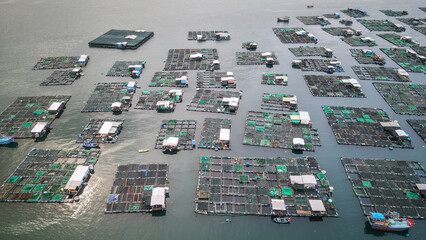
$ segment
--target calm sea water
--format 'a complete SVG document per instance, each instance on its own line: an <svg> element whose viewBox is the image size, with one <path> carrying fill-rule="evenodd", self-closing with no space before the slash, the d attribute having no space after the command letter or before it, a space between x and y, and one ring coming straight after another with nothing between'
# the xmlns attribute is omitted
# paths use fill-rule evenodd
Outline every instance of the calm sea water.
<svg viewBox="0 0 426 240"><path fill-rule="evenodd" d="M73 95L63 115L53 123L53 128L46 141L36 143L32 140L19 140L18 148L0 148L0 182L4 181L32 148L73 148L75 138L91 117L111 117L110 113L80 113L96 82L127 81L131 79L105 77L105 73L116 60L147 60L147 67L138 83L145 89L155 71L161 71L169 48L218 48L222 71L233 71L238 81L238 88L245 91L237 116L232 116L232 151L220 152L205 150L183 151L173 156L165 155L153 148L160 121L164 119L194 119L198 121L197 137L200 133L204 117L228 117L227 115L191 112L185 110L195 91L195 71L190 71L190 88L185 90L184 100L174 113L169 114L132 110L119 116L126 119L124 128L117 144L104 146L96 170L82 196L82 200L75 204L0 204L0 239L196 239L374 239L378 237L365 231L365 219L340 162L340 157L362 157L389 158L421 161L425 165L425 144L405 121L409 116L396 115L368 81L360 81L367 99L318 98L311 95L302 77L302 71L291 69L290 64L295 57L286 49L298 45L284 45L274 35L271 28L281 26L302 27L319 37L318 45L332 48L346 71L340 75L356 76L349 67L358 64L350 55L349 46L321 30L319 26L305 26L294 17L332 13L348 7L360 7L367 10L373 19L392 19L380 13L378 9L409 10L409 17L424 17L425 13L417 8L426 6L425 1L357 1L356 5L350 1L273 1L222 0L214 1L195 0L181 1L161 0L157 1L105 0L77 1L53 0L0 0L0 111L4 109L19 96L66 94ZM326 218L320 222L310 222L308 218L294 218L291 224L285 226L274 224L266 217L232 217L232 223L225 223L225 216L202 216L194 213L194 202L199 156L206 155L246 156L298 156L287 150L242 146L245 116L248 110L260 110L260 100L263 92L296 94L299 98L299 109L309 111L314 124L318 128L323 146L303 155L316 157L335 189L334 199L340 218ZM131 163L169 163L171 198L167 199L167 216L154 218L149 214L130 214L104 215L104 209L117 165ZM415 150L348 146L337 145L320 105L338 105L382 108L412 136ZM31 71L32 67L40 57L76 55L89 54L91 58L83 77L70 86L44 87L38 86L52 71ZM89 48L87 42L111 29L143 29L155 31L155 37L135 51ZM242 50L240 44L244 41L257 41L260 51L276 51L281 64L269 70L263 66L236 66L235 52ZM185 40L189 30L227 30L231 33L232 41L199 43ZM288 73L289 87L260 86L260 77L263 72ZM410 239L424 239L426 222L416 220L416 226L410 230ZM392 46L356 22L353 27L376 39L380 47ZM406 33L425 45L425 36L407 27ZM424 83L425 74L409 74L414 83ZM275 23L277 16L291 16L290 24ZM395 234L385 234L386 239L397 239L403 237ZM138 154L139 148L151 148L150 153ZM395 63L387 58L387 67L398 67ZM335 20L331 20L333 26L342 26ZM315 4L314 8L308 9L306 4ZM374 47L375 52L380 52L379 47ZM141 94L139 89L134 100Z"/></svg>

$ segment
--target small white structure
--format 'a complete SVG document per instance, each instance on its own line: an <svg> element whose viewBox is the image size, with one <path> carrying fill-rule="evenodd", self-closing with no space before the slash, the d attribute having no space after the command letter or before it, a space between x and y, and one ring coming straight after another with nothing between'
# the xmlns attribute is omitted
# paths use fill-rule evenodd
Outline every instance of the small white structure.
<svg viewBox="0 0 426 240"><path fill-rule="evenodd" d="M238 108L239 102L239 98L237 97L225 98L225 96L222 100L222 105L225 107L229 107L229 110L232 111L236 111Z"/></svg>
<svg viewBox="0 0 426 240"><path fill-rule="evenodd" d="M304 146L305 144L305 143L304 139L300 138L293 138L293 145L298 146Z"/></svg>
<svg viewBox="0 0 426 240"><path fill-rule="evenodd" d="M271 199L271 203L272 211L286 211L285 201L282 199Z"/></svg>
<svg viewBox="0 0 426 240"><path fill-rule="evenodd" d="M54 114L56 115L61 111L64 106L64 102L62 101L60 102L53 102L48 109L48 111L50 114Z"/></svg>
<svg viewBox="0 0 426 240"><path fill-rule="evenodd" d="M300 118L301 124L307 125L309 124L311 119L310 120L310 116L308 112L304 111L299 111Z"/></svg>
<svg viewBox="0 0 426 240"><path fill-rule="evenodd" d="M195 54L191 54L189 59L192 60L200 60L204 57L203 56L201 53L197 53Z"/></svg>
<svg viewBox="0 0 426 240"><path fill-rule="evenodd" d="M86 66L88 62L89 58L89 56L87 55L81 55L78 61L78 64L82 67Z"/></svg>
<svg viewBox="0 0 426 240"><path fill-rule="evenodd" d="M293 175L291 176L290 177L290 182L292 183L290 184L303 186L303 188L315 188L317 184L316 180L314 175Z"/></svg>
<svg viewBox="0 0 426 240"><path fill-rule="evenodd" d="M228 33L218 32L220 33L216 33L216 39L219 40L226 40L230 39L230 34Z"/></svg>
<svg viewBox="0 0 426 240"><path fill-rule="evenodd" d="M174 102L170 101L159 101L156 103L156 107L158 112L163 112L161 111L165 112L172 111L175 109L175 105Z"/></svg>
<svg viewBox="0 0 426 240"><path fill-rule="evenodd" d="M300 68L302 64L302 60L292 60L292 67L299 67Z"/></svg>
<svg viewBox="0 0 426 240"><path fill-rule="evenodd" d="M45 134L49 125L47 122L38 122L31 131L32 136L35 138L42 138Z"/></svg>
<svg viewBox="0 0 426 240"><path fill-rule="evenodd" d="M179 138L177 137L170 137L164 140L163 141L163 147L177 147L178 145Z"/></svg>
<svg viewBox="0 0 426 240"><path fill-rule="evenodd" d="M324 205L322 201L323 200L315 200L311 199L310 201L309 199L309 204L312 212L316 212L321 214L325 214L326 212L325 206Z"/></svg>
<svg viewBox="0 0 426 240"><path fill-rule="evenodd" d="M114 102L111 106L112 111L114 112L118 112L122 110L121 108L122 104L121 102Z"/></svg>
<svg viewBox="0 0 426 240"><path fill-rule="evenodd" d="M121 122L117 122L107 121L103 123L103 124L98 132L101 136L109 136L115 134L116 134L117 130L121 127Z"/></svg>
<svg viewBox="0 0 426 240"><path fill-rule="evenodd" d="M230 129L220 129L220 132L219 141L223 143L228 143L230 140Z"/></svg>
<svg viewBox="0 0 426 240"><path fill-rule="evenodd" d="M409 138L409 136L404 130L400 129L396 130L395 131L396 135L401 139L405 139Z"/></svg>
<svg viewBox="0 0 426 240"><path fill-rule="evenodd" d="M380 122L380 124L384 130L389 130L387 131L394 130L400 129L400 126L397 120L393 120L395 121L387 122Z"/></svg>
<svg viewBox="0 0 426 240"><path fill-rule="evenodd" d="M167 189L164 187L155 187L154 189L153 187L152 194L150 204L152 211L164 211L166 208L166 199L165 201Z"/></svg>
<svg viewBox="0 0 426 240"><path fill-rule="evenodd" d="M132 39L133 40L137 38L139 36L135 35L128 35L124 37L127 39Z"/></svg>
<svg viewBox="0 0 426 240"><path fill-rule="evenodd" d="M341 66L341 62L336 60L331 60L330 63L332 66Z"/></svg>
<svg viewBox="0 0 426 240"><path fill-rule="evenodd" d="M271 57L272 55L272 53L270 52L265 52L261 53L261 56L264 57Z"/></svg>
<svg viewBox="0 0 426 240"><path fill-rule="evenodd" d="M89 166L78 165L74 172L71 176L64 189L69 194L73 194L78 193L78 191L80 187L83 183L86 178L89 174Z"/></svg>
<svg viewBox="0 0 426 240"><path fill-rule="evenodd" d="M341 80L345 85L350 86L354 88L361 89L361 85L359 83L356 79L343 79Z"/></svg>

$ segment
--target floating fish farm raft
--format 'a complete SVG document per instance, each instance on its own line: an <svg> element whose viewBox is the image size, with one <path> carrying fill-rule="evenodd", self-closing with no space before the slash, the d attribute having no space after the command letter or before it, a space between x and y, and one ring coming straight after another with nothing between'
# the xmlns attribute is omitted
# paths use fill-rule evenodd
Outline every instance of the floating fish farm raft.
<svg viewBox="0 0 426 240"><path fill-rule="evenodd" d="M106 75L106 76L119 77L131 77L133 69L129 68L129 66L136 65L140 65L142 66L141 73L144 67L145 67L146 61L116 61L112 67L110 69Z"/></svg>
<svg viewBox="0 0 426 240"><path fill-rule="evenodd" d="M169 187L168 170L168 164L130 164L128 165L119 165L116 172L114 181L107 202L105 212L106 214L119 213L133 213L152 212L151 201L153 193L153 189L159 187L166 188L166 193Z"/></svg>
<svg viewBox="0 0 426 240"><path fill-rule="evenodd" d="M314 146L321 146L320 139L317 132L317 129L313 128L308 112L276 113L252 111L249 111L247 115L243 144L248 145L268 147L278 148L299 150L314 151Z"/></svg>
<svg viewBox="0 0 426 240"><path fill-rule="evenodd" d="M73 84L75 80L76 80L80 77L80 73L76 73L71 69L69 70L57 70L52 73L47 79L40 84L40 86L46 86L65 85L69 85Z"/></svg>
<svg viewBox="0 0 426 240"><path fill-rule="evenodd" d="M413 41L410 39L405 39L407 38L394 33L385 33L383 34L376 34L380 37L386 40L396 46L401 47L409 47L413 46L418 45L418 43Z"/></svg>
<svg viewBox="0 0 426 240"><path fill-rule="evenodd" d="M297 111L297 96L293 95L286 94L282 94L264 93L262 99L261 109L265 110L282 111L291 111L289 110Z"/></svg>
<svg viewBox="0 0 426 240"><path fill-rule="evenodd" d="M414 45L410 47L418 54L422 56L426 56L426 47L424 46Z"/></svg>
<svg viewBox="0 0 426 240"><path fill-rule="evenodd" d="M400 32L405 31L405 28L404 28L400 26L396 25L390 21L386 20L372 20L358 19L357 21L359 22L365 27L371 31L391 31Z"/></svg>
<svg viewBox="0 0 426 240"><path fill-rule="evenodd" d="M240 65L279 65L278 56L276 53L272 52L236 52L237 64ZM272 58L273 60L273 64L268 63L267 58Z"/></svg>
<svg viewBox="0 0 426 240"><path fill-rule="evenodd" d="M387 16L397 17L401 16L408 15L408 12L406 11L401 11L385 10L381 10L379 11L383 13Z"/></svg>
<svg viewBox="0 0 426 240"><path fill-rule="evenodd" d="M397 18L397 20L406 24L410 26L415 26L422 25L426 24L426 18Z"/></svg>
<svg viewBox="0 0 426 240"><path fill-rule="evenodd" d="M362 17L368 17L367 11L362 10L357 8L355 9L351 8L347 8L349 9L343 10L340 11L351 17L357 18Z"/></svg>
<svg viewBox="0 0 426 240"><path fill-rule="evenodd" d="M135 107L135 109L149 110L157 110L161 111L161 109L158 109L157 103L161 101L169 101L173 103L174 104L182 102L183 95L183 91L181 90L174 89L172 90L144 90L139 98L139 99ZM173 108L168 110L170 111L174 111L175 107L173 106ZM165 108L164 111L168 111Z"/></svg>
<svg viewBox="0 0 426 240"><path fill-rule="evenodd" d="M401 48L380 48L381 52L382 51L397 64L407 71L412 72L426 73L426 65L422 60L418 54L417 54L413 51L409 49Z"/></svg>
<svg viewBox="0 0 426 240"><path fill-rule="evenodd" d="M377 46L377 43L373 40L375 39L371 39L359 37L344 37L346 38L341 38L342 41L353 47L357 47L366 46L370 47Z"/></svg>
<svg viewBox="0 0 426 240"><path fill-rule="evenodd" d="M420 7L418 8L424 12L426 12L426 7Z"/></svg>
<svg viewBox="0 0 426 240"><path fill-rule="evenodd" d="M111 48L128 49L136 49L147 41L154 36L153 32L142 30L119 30L113 29L93 40L89 42L89 47Z"/></svg>
<svg viewBox="0 0 426 240"><path fill-rule="evenodd" d="M426 85L412 84L394 83L374 82L373 84L376 89L389 105L397 114L420 115L426 115Z"/></svg>
<svg viewBox="0 0 426 240"><path fill-rule="evenodd" d="M387 147L412 148L409 136L402 130L400 128L398 123L391 120L387 114L382 109L372 108L361 108L337 106L322 106L329 124L336 138L338 144L343 144L364 146Z"/></svg>
<svg viewBox="0 0 426 240"><path fill-rule="evenodd" d="M56 203L73 202L76 195L71 195L67 194L66 187L73 175L74 171L79 166L84 166L95 165L101 152L75 149L70 151L66 150L47 150L33 149L26 157L24 161L20 164L0 188L0 201L8 202L51 203ZM81 186L81 181L77 195L85 188Z"/></svg>
<svg viewBox="0 0 426 240"><path fill-rule="evenodd" d="M396 68L380 67L372 67L356 66L352 66L352 69L360 80L364 80L385 81L390 81L407 82L411 82L411 81L408 74L405 70Z"/></svg>
<svg viewBox="0 0 426 240"><path fill-rule="evenodd" d="M7 136L15 136L15 138L33 138L31 131L38 122L45 122L49 125L53 123L57 116L57 113L49 113L48 108L55 102L63 102L64 107L71 97L72 96L60 95L56 96L19 97L0 114L0 134L3 134Z"/></svg>
<svg viewBox="0 0 426 240"><path fill-rule="evenodd" d="M263 73L262 75L262 79L261 84L274 85L288 86L288 78L287 74L268 73Z"/></svg>
<svg viewBox="0 0 426 240"><path fill-rule="evenodd" d="M332 200L332 194L330 184L324 172L320 168L317 161L314 157L287 158L281 157L269 158L231 157L202 156L200 162L200 167L195 204L195 213L218 215L222 214L231 215L257 215L266 216L273 215L298 216L307 217L311 216L338 217L337 212ZM281 204L282 208L276 207Z"/></svg>
<svg viewBox="0 0 426 240"><path fill-rule="evenodd" d="M203 72L198 72L197 75L197 88L236 88L236 82L234 78L234 76L232 72L225 72L209 71L205 71Z"/></svg>
<svg viewBox="0 0 426 240"><path fill-rule="evenodd" d="M317 75L303 75L304 78L313 96L326 97L365 97L359 84L357 81L348 76L339 76Z"/></svg>
<svg viewBox="0 0 426 240"><path fill-rule="evenodd" d="M327 20L326 22L326 17L324 16L297 16L296 18L306 25L325 25L332 24Z"/></svg>
<svg viewBox="0 0 426 240"><path fill-rule="evenodd" d="M56 69L62 69L78 67L84 67L85 65L84 63L83 65L79 63L80 56L73 56L69 57L67 56L63 56L61 57L51 57L41 58L36 64L33 68L33 70L37 70Z"/></svg>
<svg viewBox="0 0 426 240"><path fill-rule="evenodd" d="M188 40L195 40L202 41L209 40L214 41L225 40L229 40L231 39L229 33L228 35L228 31L189 31L188 34ZM201 39L196 36L201 35L202 37Z"/></svg>
<svg viewBox="0 0 426 240"><path fill-rule="evenodd" d="M170 72L156 72L153 77L149 85L149 87L188 87L188 82L187 80L188 72L181 72L174 71Z"/></svg>
<svg viewBox="0 0 426 240"><path fill-rule="evenodd" d="M331 35L336 36L344 36L344 32L347 30L349 30L353 32L354 34L356 31L356 30L352 28L348 27L330 27L326 28L322 28L322 30L323 30Z"/></svg>
<svg viewBox="0 0 426 240"><path fill-rule="evenodd" d="M374 51L365 49L350 49L351 55L358 63L363 64L377 64L382 65L386 63L384 58L381 56L377 56L377 55Z"/></svg>
<svg viewBox="0 0 426 240"><path fill-rule="evenodd" d="M293 48L289 48L290 51L297 57L307 57L316 56L327 57L331 57L333 56L333 52L329 49L322 47L317 47L303 46L299 46L301 47Z"/></svg>
<svg viewBox="0 0 426 240"><path fill-rule="evenodd" d="M225 91L205 89L198 89L191 102L187 107L187 111L210 112L215 113L236 114L239 105L239 101L241 100L241 92Z"/></svg>
<svg viewBox="0 0 426 240"><path fill-rule="evenodd" d="M422 119L407 119L407 121L409 124L420 137L426 142L426 120Z"/></svg>
<svg viewBox="0 0 426 240"><path fill-rule="evenodd" d="M413 29L423 34L424 35L426 35L426 27L422 27L412 26Z"/></svg>
<svg viewBox="0 0 426 240"><path fill-rule="evenodd" d="M81 112L108 112L112 111L111 105L116 102L120 102L122 111L127 111L129 110L134 92L133 91L129 91L127 87L128 83L126 82L112 82L110 83L97 83L94 91L91 96L87 101L85 106ZM126 99L122 98L128 98Z"/></svg>
<svg viewBox="0 0 426 240"><path fill-rule="evenodd" d="M231 150L230 145L231 123L232 123L231 119L207 118L204 119L203 127L201 135L201 139L199 143L198 148L208 149L221 150Z"/></svg>
<svg viewBox="0 0 426 240"><path fill-rule="evenodd" d="M353 186L353 190L359 201L365 216L372 212L378 212L385 213L390 211L399 213L402 217L417 218L424 219L426 216L426 204L425 200L420 194L416 184L424 184L426 181L425 177L426 173L420 162L389 159L346 158L340 158L347 174L349 180Z"/></svg>
<svg viewBox="0 0 426 240"><path fill-rule="evenodd" d="M301 63L297 68L299 68L303 71L314 71L327 72L332 73L332 71L329 71L331 65L330 60L326 59L298 59L302 62ZM335 72L344 72L344 70L342 66L338 66L336 64L333 68Z"/></svg>
<svg viewBox="0 0 426 240"><path fill-rule="evenodd" d="M317 43L317 39L311 34L307 32L302 28L273 28L273 30L275 34L279 39L282 43L286 44L295 43L299 44L304 43Z"/></svg>
<svg viewBox="0 0 426 240"><path fill-rule="evenodd" d="M168 55L167 59L165 64L164 71L187 70L204 70L213 68L213 61L219 59L217 49L170 49ZM202 54L199 56L195 56L193 55ZM216 71L219 67L215 67ZM191 54L193 57L192 59Z"/></svg>
<svg viewBox="0 0 426 240"><path fill-rule="evenodd" d="M82 132L80 133L76 142L79 143L87 142L96 143L114 143L118 140L118 136L120 133L125 119L90 119L89 123L85 126Z"/></svg>
<svg viewBox="0 0 426 240"><path fill-rule="evenodd" d="M155 149L161 149L163 146L163 141L171 137L175 137L179 138L178 145L180 148L180 150L192 150L195 148L195 144L193 144L193 140L195 140L196 120L163 120L158 136L155 143Z"/></svg>

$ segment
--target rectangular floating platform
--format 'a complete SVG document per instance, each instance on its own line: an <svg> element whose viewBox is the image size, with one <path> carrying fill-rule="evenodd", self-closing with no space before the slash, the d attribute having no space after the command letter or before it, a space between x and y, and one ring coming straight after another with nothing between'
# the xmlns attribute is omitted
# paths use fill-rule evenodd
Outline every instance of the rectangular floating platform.
<svg viewBox="0 0 426 240"><path fill-rule="evenodd" d="M166 188L166 197L168 196L169 180L168 176L169 172L169 168L168 164L130 164L126 165L118 165L117 170L111 191L108 197L105 212L106 214L121 213L135 213L152 212L151 201L153 193L153 189L159 187Z"/></svg>
<svg viewBox="0 0 426 240"><path fill-rule="evenodd" d="M325 25L332 24L328 21L324 21L325 16L297 16L296 18L306 25Z"/></svg>
<svg viewBox="0 0 426 240"><path fill-rule="evenodd" d="M418 8L424 12L426 12L426 7L420 7Z"/></svg>
<svg viewBox="0 0 426 240"><path fill-rule="evenodd" d="M261 108L261 109L265 110L280 111L297 111L297 96L293 95L285 94L263 93Z"/></svg>
<svg viewBox="0 0 426 240"><path fill-rule="evenodd" d="M373 84L376 89L393 110L398 114L417 115L426 115L426 85L414 84L393 83L375 82Z"/></svg>
<svg viewBox="0 0 426 240"><path fill-rule="evenodd" d="M93 93L90 97L86 102L86 104L81 112L111 112L112 110L111 105L116 102L121 102L122 106L121 107L122 111L128 111L131 105L131 103L134 93L133 91L129 91L127 86L129 82L111 82L109 83L97 83ZM130 100L123 100L124 97L130 98Z"/></svg>
<svg viewBox="0 0 426 240"><path fill-rule="evenodd" d="M368 19L370 20L361 19L357 19L358 22L371 31L388 31L401 32L405 31L405 28L399 26L388 20L374 20Z"/></svg>
<svg viewBox="0 0 426 240"><path fill-rule="evenodd" d="M356 31L356 30L350 27L326 27L321 29L323 30L331 35L336 36L344 36L344 32L347 30L349 30L353 32L354 34Z"/></svg>
<svg viewBox="0 0 426 240"><path fill-rule="evenodd" d="M289 149L293 149L309 151L314 151L314 146L321 146L320 139L317 132L317 129L313 128L311 124L309 114L306 112L278 113L267 112L249 111L247 114L243 145L247 145L267 147ZM299 146L294 144L294 139L300 139L305 143Z"/></svg>
<svg viewBox="0 0 426 240"><path fill-rule="evenodd" d="M193 150L194 146L192 141L195 140L196 122L195 120L162 120L162 124L155 143L155 149L162 149L164 140L170 137L175 137L179 138L178 143L180 150Z"/></svg>
<svg viewBox="0 0 426 240"><path fill-rule="evenodd" d="M0 134L8 136L15 136L15 138L33 138L31 131L38 122L46 122L50 126L57 117L56 113L49 113L48 108L55 102L63 102L64 107L71 97L67 95L58 95L56 96L45 96L23 97L19 97L0 114Z"/></svg>
<svg viewBox="0 0 426 240"><path fill-rule="evenodd" d="M66 85L70 85L74 83L80 76L80 74L78 74L74 73L72 69L68 69L70 70L57 70L52 73L47 79L40 84L40 86L47 86Z"/></svg>
<svg viewBox="0 0 426 240"><path fill-rule="evenodd" d="M374 51L366 49L350 49L351 55L358 63L363 64L377 64L382 65L386 63L384 59L385 58L379 58L382 60L375 59L374 56L381 57L383 56L377 56L377 55Z"/></svg>
<svg viewBox="0 0 426 240"><path fill-rule="evenodd" d="M372 212L378 212L385 213L390 211L399 213L401 217L425 219L426 215L426 202L424 198L420 196L419 191L416 186L416 183L422 184L426 181L425 176L426 172L420 162L390 159L352 158L340 158L343 165L354 192L359 201L364 214L367 215Z"/></svg>
<svg viewBox="0 0 426 240"><path fill-rule="evenodd" d="M57 69L63 69L79 67L84 67L87 63L87 61L83 63L79 63L80 56L62 56L60 57L51 57L41 58L32 69L32 70L36 70Z"/></svg>
<svg viewBox="0 0 426 240"><path fill-rule="evenodd" d="M232 39L231 38L228 32L229 31L189 31L188 34L188 40L193 40L204 41L208 40L213 41L228 40ZM200 40L197 35L201 35L202 37ZM222 33L221 36L217 37L217 34L219 34Z"/></svg>
<svg viewBox="0 0 426 240"><path fill-rule="evenodd" d="M286 44L295 43L299 44L304 43L317 43L318 40L311 34L307 32L302 28L273 28L273 31L282 43Z"/></svg>
<svg viewBox="0 0 426 240"><path fill-rule="evenodd" d="M116 61L112 67L110 69L106 75L106 76L119 77L131 77L133 69L130 69L129 66L136 65L141 65L142 67L140 71L141 74L142 72L145 67L146 61Z"/></svg>
<svg viewBox="0 0 426 240"><path fill-rule="evenodd" d="M77 149L71 150L49 150L33 149L20 164L0 188L0 202L17 202L40 203L70 203L74 201L73 196L79 195L68 195L64 189L78 166L84 166L95 165L101 152ZM79 194L85 188L80 186Z"/></svg>
<svg viewBox="0 0 426 240"><path fill-rule="evenodd" d="M189 70L201 70L214 69L219 70L213 66L213 61L220 59L218 55L217 49L170 49L168 55L167 59L165 64L164 71ZM201 57L196 57L197 54L201 54ZM191 59L191 55L194 57Z"/></svg>
<svg viewBox="0 0 426 240"><path fill-rule="evenodd" d="M301 47L293 48L287 48L297 57L305 57L318 56L331 58L333 56L333 52L331 50L324 47L319 47L303 46L299 46Z"/></svg>
<svg viewBox="0 0 426 240"><path fill-rule="evenodd" d="M236 88L236 81L232 72L225 72L209 71L206 71L202 72L197 72L197 88Z"/></svg>
<svg viewBox="0 0 426 240"><path fill-rule="evenodd" d="M88 142L95 143L114 143L118 140L118 136L120 133L125 119L90 119L89 123L85 126L83 130L79 135L76 141L78 143Z"/></svg>
<svg viewBox="0 0 426 240"><path fill-rule="evenodd" d="M396 68L380 67L372 67L356 66L352 66L352 69L360 80L381 81L388 81L407 82L411 82L411 81L408 74L405 70Z"/></svg>
<svg viewBox="0 0 426 240"><path fill-rule="evenodd" d="M272 85L288 86L288 78L287 74L269 73L263 73L262 75L262 79L261 84Z"/></svg>
<svg viewBox="0 0 426 240"><path fill-rule="evenodd" d="M326 59L297 59L302 61L301 62L300 69L303 71L311 71L328 72L329 67L331 64L330 65L330 60ZM342 66L334 66L334 71L337 72L344 72L344 70ZM334 61L338 61L336 60L331 60Z"/></svg>
<svg viewBox="0 0 426 240"><path fill-rule="evenodd" d="M188 79L188 72L168 71L164 71L162 72L156 72L153 77L149 85L149 87L188 87L188 82L187 77Z"/></svg>
<svg viewBox="0 0 426 240"><path fill-rule="evenodd" d="M232 121L231 119L209 118L205 118L204 121L201 135L201 139L198 145L198 148L208 149L221 150L231 150L230 145L231 127Z"/></svg>
<svg viewBox="0 0 426 240"><path fill-rule="evenodd" d="M412 28L417 31L423 34L424 35L426 35L426 27L422 26L424 27L420 27L414 26Z"/></svg>
<svg viewBox="0 0 426 240"><path fill-rule="evenodd" d="M423 140L425 143L426 141L426 120L424 119L407 119L407 121L409 124L414 130Z"/></svg>
<svg viewBox="0 0 426 240"><path fill-rule="evenodd" d="M235 114L238 110L239 103L241 99L241 92L227 91L216 90L204 89L198 89L191 102L187 107L187 110L190 111L207 112L216 113Z"/></svg>
<svg viewBox="0 0 426 240"><path fill-rule="evenodd" d="M134 109L149 110L155 110L159 111L170 112L174 111L176 103L181 103L183 99L183 90L171 89L173 90L146 90L142 91L142 95L140 96L138 101ZM166 105L161 106L157 106L157 103L163 101L168 101L172 102L168 109L164 108ZM163 107L164 109L160 108Z"/></svg>
<svg viewBox="0 0 426 240"><path fill-rule="evenodd" d="M279 65L278 56L275 52L236 52L237 64L240 65ZM272 58L273 60L273 64L269 64L267 61L267 58ZM268 56L264 55L267 54Z"/></svg>
<svg viewBox="0 0 426 240"><path fill-rule="evenodd" d="M399 129L399 125L392 121L384 110L375 108L362 108L338 106L322 106L330 126L336 138L338 144L365 146L384 147L413 148L409 139L401 133L405 133L403 130ZM387 126L388 125L392 125L385 130L383 126Z"/></svg>
<svg viewBox="0 0 426 240"><path fill-rule="evenodd" d="M370 40L365 39L367 38L357 37L344 37L346 38L341 38L342 41L353 47L357 47L366 46L370 47L377 46L377 44L375 40L374 39Z"/></svg>
<svg viewBox="0 0 426 240"><path fill-rule="evenodd" d="M410 49L400 48L392 49L394 48L380 48L381 52L382 51L390 58L396 63L404 69L409 72L424 73L426 73L426 64L422 62L422 60L418 54L411 50Z"/></svg>
<svg viewBox="0 0 426 240"><path fill-rule="evenodd" d="M387 16L397 17L401 16L408 15L408 12L406 11L402 11L386 10L381 10L379 11L383 13Z"/></svg>
<svg viewBox="0 0 426 240"><path fill-rule="evenodd" d="M197 184L195 204L195 212L199 214L218 215L251 215L268 216L275 214L298 217L337 217L338 215L332 199L332 194L330 190L330 184L325 173L320 167L315 157L276 157L272 158L202 156L200 160L200 167ZM272 209L273 202L281 202L285 206L285 210ZM317 203L325 208L320 212L312 207L311 203ZM312 183L308 184L296 184L299 178Z"/></svg>
<svg viewBox="0 0 426 240"><path fill-rule="evenodd" d="M143 30L120 30L112 29L95 39L89 42L89 47L111 48L128 49L136 49L147 41L154 36L154 32L147 31Z"/></svg>
<svg viewBox="0 0 426 240"><path fill-rule="evenodd" d="M345 10L342 10L340 11L351 17L357 18L364 17L368 17L367 11L362 10L358 8L349 8Z"/></svg>
<svg viewBox="0 0 426 240"><path fill-rule="evenodd" d="M413 45L413 46L410 47L419 55L422 56L426 56L426 46Z"/></svg>
<svg viewBox="0 0 426 240"><path fill-rule="evenodd" d="M425 25L426 23L426 18L396 18L397 20L410 26L414 26Z"/></svg>
<svg viewBox="0 0 426 240"><path fill-rule="evenodd" d="M418 43L410 39L411 40L405 40L400 38L404 38L403 36L393 33L385 33L383 34L378 34L376 35L386 40L396 46L401 47L409 47L417 45L419 45Z"/></svg>
<svg viewBox="0 0 426 240"><path fill-rule="evenodd" d="M366 97L362 91L361 87L352 81L344 81L344 79L350 80L352 78L349 76L340 76L318 75L303 75L304 79L310 90L313 96L324 97L348 97L361 98Z"/></svg>

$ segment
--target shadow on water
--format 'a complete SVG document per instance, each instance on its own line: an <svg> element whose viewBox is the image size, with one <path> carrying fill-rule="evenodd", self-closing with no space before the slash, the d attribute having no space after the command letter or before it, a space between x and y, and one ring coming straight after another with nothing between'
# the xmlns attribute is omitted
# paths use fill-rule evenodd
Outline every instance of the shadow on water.
<svg viewBox="0 0 426 240"><path fill-rule="evenodd" d="M311 216L310 218L309 216L309 221L312 222L323 222L323 217L319 216Z"/></svg>
<svg viewBox="0 0 426 240"><path fill-rule="evenodd" d="M153 211L152 214L153 217L159 217L166 216L166 211Z"/></svg>
<svg viewBox="0 0 426 240"><path fill-rule="evenodd" d="M0 145L0 148L4 148L2 147L7 148L17 148L19 144L17 142L13 142L8 144L2 145Z"/></svg>
<svg viewBox="0 0 426 240"><path fill-rule="evenodd" d="M393 234L397 235L406 236L408 234L408 230L403 231L399 232L388 232L376 230L372 229L370 224L367 220L365 223L364 233L370 235L376 236L378 237L382 237L389 234Z"/></svg>

